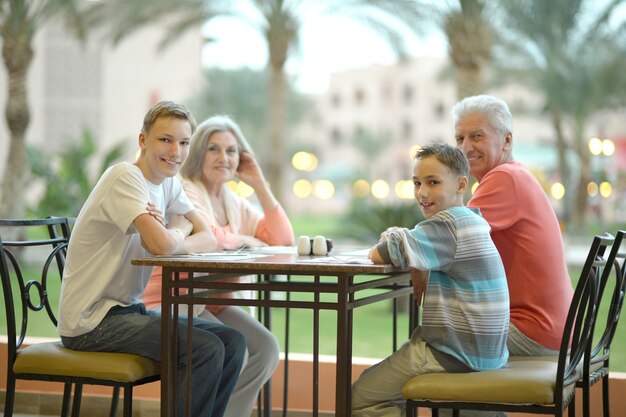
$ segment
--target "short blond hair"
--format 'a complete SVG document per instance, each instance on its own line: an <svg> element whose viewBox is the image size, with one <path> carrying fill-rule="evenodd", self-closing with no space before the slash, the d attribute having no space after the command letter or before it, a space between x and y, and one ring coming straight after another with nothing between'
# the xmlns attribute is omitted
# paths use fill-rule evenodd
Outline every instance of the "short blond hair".
<svg viewBox="0 0 626 417"><path fill-rule="evenodd" d="M150 108L144 117L141 131L145 134L147 134L158 118L171 118L185 120L189 122L193 134L196 128L196 122L192 114L184 105L172 102L173 101L161 101Z"/></svg>

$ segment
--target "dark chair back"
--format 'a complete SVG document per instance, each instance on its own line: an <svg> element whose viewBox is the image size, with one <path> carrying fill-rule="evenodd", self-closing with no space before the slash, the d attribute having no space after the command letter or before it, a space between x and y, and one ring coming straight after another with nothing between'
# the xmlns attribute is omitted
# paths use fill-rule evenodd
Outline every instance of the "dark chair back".
<svg viewBox="0 0 626 417"><path fill-rule="evenodd" d="M566 388L572 386L581 376L579 365L591 343L598 309L597 298L600 277L608 262L605 256L606 249L613 243L614 239L612 235L606 234L602 236L595 236L591 247L577 283L566 321L560 348L557 372L557 387L563 387L563 393L570 391ZM565 398L561 395L556 395L556 409L564 410L571 398ZM576 390L571 390L571 397Z"/></svg>
<svg viewBox="0 0 626 417"><path fill-rule="evenodd" d="M67 416L71 410L72 416L76 417L80 414L83 385L100 385L113 387L110 416L115 417L118 411L119 390L124 389L124 417L131 417L133 387L161 379L158 362L137 355L107 352L86 352L66 349L59 340L26 343L28 336L42 336L41 325L47 324L51 335L56 334L58 301L70 234L75 219L53 217L44 219L26 220L10 220L0 219L0 275L4 297L5 315L8 342L7 375L4 415L13 416L17 380L32 380L64 383L61 417Z"/></svg>
<svg viewBox="0 0 626 417"><path fill-rule="evenodd" d="M625 232L621 230L616 234L611 251L607 260L608 265L604 270L601 277L598 290L598 305L608 296L611 297L606 319L606 324L595 344L590 344L588 350L589 354L585 357L585 372L589 371L589 365L608 360L612 340L615 333L624 299L624 294L626 282L624 259L626 255L621 246ZM607 292L612 290L612 294Z"/></svg>
<svg viewBox="0 0 626 417"><path fill-rule="evenodd" d="M620 229L616 235L607 260L607 264L600 277L598 288L597 303L599 307L599 318L604 320L596 320L594 327L594 342L588 344L584 358L582 376L577 382L577 387L582 388L582 398L583 416L587 417L591 416L591 397L590 393L591 387L598 381L602 380L602 391L603 413L604 417L609 417L610 413L609 384L609 368L610 348L617 326L624 300L624 294L626 286L625 261L626 254L621 247L625 232ZM608 306L605 313L600 313L603 299ZM574 409L569 415L574 415Z"/></svg>
<svg viewBox="0 0 626 417"><path fill-rule="evenodd" d="M577 382L582 376L582 361L592 342L592 337L597 314L598 292L601 274L605 271L608 263L607 251L614 241L613 235L607 234L594 237L575 288L564 326L558 359L556 363L548 357L518 357L501 369L470 373L435 373L419 375L408 381L403 388L403 394L407 400L407 416L415 416L419 406L431 408L433 416L437 416L440 408L454 410L454 416L458 415L459 410L475 410L516 412L560 416L571 403L575 395Z"/></svg>
<svg viewBox="0 0 626 417"><path fill-rule="evenodd" d="M3 288L8 344L9 363L13 363L16 352L22 345L36 319L39 326L42 318L48 319L51 328L56 326L57 298L63 272L70 231L70 224L66 218L48 218L32 220L10 220L0 219L0 274ZM4 239L5 235L17 234L16 238Z"/></svg>

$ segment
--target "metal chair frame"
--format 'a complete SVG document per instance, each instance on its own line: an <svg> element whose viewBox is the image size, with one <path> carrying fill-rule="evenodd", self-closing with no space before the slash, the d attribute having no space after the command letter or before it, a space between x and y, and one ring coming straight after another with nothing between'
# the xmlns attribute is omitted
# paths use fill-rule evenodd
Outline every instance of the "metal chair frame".
<svg viewBox="0 0 626 417"><path fill-rule="evenodd" d="M32 380L58 382L64 383L64 389L61 416L67 417L71 404L73 417L79 417L83 384L110 386L114 388L110 414L113 417L117 414L119 390L124 389L124 400L123 411L125 417L132 417L132 392L134 386L160 380L160 373L132 382L123 382L112 380L88 377L51 375L35 373L30 374L15 374L13 366L27 335L29 314L33 315L45 309L45 316L56 326L57 320L51 304L48 283L54 267L62 278L71 229L72 219L57 217L28 220L12 220L0 219L0 274L2 282L6 315L8 344L7 384L4 411L4 416L11 417L13 413L17 380ZM20 263L20 249L28 247L40 247L48 250L43 266L38 276L33 276ZM30 228L47 228L50 237L4 240L1 230L9 230L24 231ZM36 305L32 292L36 291L39 300ZM74 396L71 402L72 388L74 388ZM19 293L19 300L14 296Z"/></svg>
<svg viewBox="0 0 626 417"><path fill-rule="evenodd" d="M595 236L583 267L568 313L562 337L555 381L554 400L553 404L529 404L472 402L471 398L461 401L433 401L426 398L420 399L411 398L406 400L407 416L417 417L418 406L431 408L433 417L437 417L439 409L452 409L454 416L458 417L460 410L475 410L517 412L561 416L568 406L574 399L576 390L572 389L570 395L564 396L564 388L573 384L581 377L581 370L580 363L591 342L593 329L597 315L597 298L600 275L607 263L604 255L607 247L613 243L614 239L612 235L606 234L602 236Z"/></svg>
<svg viewBox="0 0 626 417"><path fill-rule="evenodd" d="M609 283L612 275L614 277L609 308L605 327L601 329L602 333L595 344L589 343L583 361L583 375L576 383L576 387L582 389L582 395L583 417L591 417L590 402L590 389L597 381L602 381L602 400L604 417L610 417L609 384L609 358L611 345L617 326L624 300L624 295L626 288L626 253L620 248L626 231L619 230L616 234L614 242L607 260L607 265L602 273L598 289L598 307L604 297L610 295L605 292L610 289ZM569 408L569 417L575 417L575 406Z"/></svg>

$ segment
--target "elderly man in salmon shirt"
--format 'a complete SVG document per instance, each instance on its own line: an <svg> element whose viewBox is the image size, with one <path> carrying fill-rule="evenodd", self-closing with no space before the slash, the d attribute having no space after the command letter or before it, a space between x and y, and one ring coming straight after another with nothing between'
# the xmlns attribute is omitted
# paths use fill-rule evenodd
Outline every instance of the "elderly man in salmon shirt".
<svg viewBox="0 0 626 417"><path fill-rule="evenodd" d="M544 355L557 355L567 313L573 294L573 290L566 266L563 243L558 221L545 193L536 179L525 166L514 160L512 153L513 139L512 115L506 103L498 98L486 95L465 98L454 106L452 113L457 147L463 150L470 162L470 174L476 178L479 184L467 205L478 208L491 227L491 236L501 256L506 272L510 296L510 322L508 346L511 355L523 356Z"/></svg>

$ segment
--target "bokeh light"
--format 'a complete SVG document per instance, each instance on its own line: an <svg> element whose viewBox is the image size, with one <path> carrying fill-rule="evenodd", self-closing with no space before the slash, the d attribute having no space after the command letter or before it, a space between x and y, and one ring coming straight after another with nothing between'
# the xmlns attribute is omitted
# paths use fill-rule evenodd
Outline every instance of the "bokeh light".
<svg viewBox="0 0 626 417"><path fill-rule="evenodd" d="M587 191L589 196L594 197L598 194L598 185L594 182L589 182L587 186Z"/></svg>
<svg viewBox="0 0 626 417"><path fill-rule="evenodd" d="M237 182L233 180L230 180L226 182L226 184L231 191L237 193Z"/></svg>
<svg viewBox="0 0 626 417"><path fill-rule="evenodd" d="M602 154L606 156L611 156L614 154L615 150L615 145L613 141L608 139L604 139L602 142Z"/></svg>
<svg viewBox="0 0 626 417"><path fill-rule="evenodd" d="M365 180L361 179L354 181L352 188L352 193L353 197L359 198L363 198L368 196L370 192L370 184Z"/></svg>
<svg viewBox="0 0 626 417"><path fill-rule="evenodd" d="M371 188L371 192L374 197L378 199L382 199L386 198L389 194L390 188L387 182L383 180L379 179L380 180L375 180L372 184Z"/></svg>
<svg viewBox="0 0 626 417"><path fill-rule="evenodd" d="M313 182L313 194L318 198L326 200L332 198L335 192L335 188L333 183L328 180L318 180Z"/></svg>
<svg viewBox="0 0 626 417"><path fill-rule="evenodd" d="M588 144L591 154L597 156L601 154L602 152L602 141L600 138L594 137L590 139Z"/></svg>
<svg viewBox="0 0 626 417"><path fill-rule="evenodd" d="M318 164L317 158L314 154L304 151L300 151L295 153L292 157L292 166L297 170L306 172L310 172L316 169Z"/></svg>
<svg viewBox="0 0 626 417"><path fill-rule="evenodd" d="M615 151L615 145L613 141L609 139L602 139L595 137L590 139L588 144L590 153L595 156L599 156L601 155L608 156L612 156Z"/></svg>
<svg viewBox="0 0 626 417"><path fill-rule="evenodd" d="M299 198L305 198L312 194L312 184L308 180L304 179L300 179L295 182L292 188L294 195Z"/></svg>
<svg viewBox="0 0 626 417"><path fill-rule="evenodd" d="M476 190L479 185L479 183L477 180L472 186L470 191L472 195L474 194Z"/></svg>
<svg viewBox="0 0 626 417"><path fill-rule="evenodd" d="M409 200L414 198L414 185L412 181L406 180L401 180L396 183L395 188L395 193L400 199L404 199Z"/></svg>
<svg viewBox="0 0 626 417"><path fill-rule="evenodd" d="M254 189L244 182L240 181L237 185L237 193L241 196L245 198L247 198L253 195L254 193Z"/></svg>
<svg viewBox="0 0 626 417"><path fill-rule="evenodd" d="M564 197L565 193L565 188L563 184L559 182L555 182L551 187L550 189L550 193L552 197L556 200L560 200Z"/></svg>
<svg viewBox="0 0 626 417"><path fill-rule="evenodd" d="M611 196L612 192L612 187L611 183L605 181L601 183L599 188L600 194L603 198L607 198Z"/></svg>

